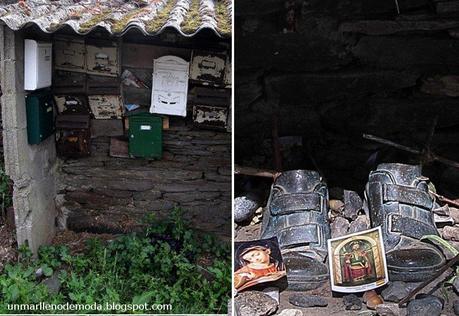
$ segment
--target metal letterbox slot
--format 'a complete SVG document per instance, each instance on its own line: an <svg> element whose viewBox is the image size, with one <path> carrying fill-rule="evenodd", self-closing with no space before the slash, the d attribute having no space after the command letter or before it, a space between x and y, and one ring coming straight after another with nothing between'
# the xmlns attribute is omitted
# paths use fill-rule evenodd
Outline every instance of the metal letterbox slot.
<svg viewBox="0 0 459 316"><path fill-rule="evenodd" d="M90 114L83 115L65 114L57 116L56 121L56 141L57 151L60 156L67 157L82 157L90 155L90 140L91 136L90 129Z"/></svg>
<svg viewBox="0 0 459 316"><path fill-rule="evenodd" d="M222 130L227 130L228 112L228 108L215 106L203 105L193 105L193 122L198 126L204 128Z"/></svg>
<svg viewBox="0 0 459 316"><path fill-rule="evenodd" d="M193 51L193 55L191 63L190 78L192 80L207 82L218 84L222 84L224 80L225 74L225 67L227 56L224 54L202 51Z"/></svg>
<svg viewBox="0 0 459 316"><path fill-rule="evenodd" d="M85 45L83 40L75 38L62 36L57 38L55 44L55 68L57 69L80 72L86 72L85 59Z"/></svg>
<svg viewBox="0 0 459 316"><path fill-rule="evenodd" d="M100 75L109 76L115 77L119 75L119 71L118 50L116 45L110 46L105 46L101 47L92 45L86 45L86 59L87 73L92 74Z"/></svg>
<svg viewBox="0 0 459 316"><path fill-rule="evenodd" d="M28 144L38 144L51 135L54 131L54 113L53 108L54 108L52 95L48 92L43 91L35 93L26 96L27 131L28 139Z"/></svg>
<svg viewBox="0 0 459 316"><path fill-rule="evenodd" d="M85 93L86 89L86 74L82 73L64 71L60 70L56 70L53 79L53 86L52 88L54 93L59 94L68 94L81 93Z"/></svg>
<svg viewBox="0 0 459 316"><path fill-rule="evenodd" d="M100 94L108 94L112 95L116 94L120 94L120 82L119 78L115 77L88 75L87 78L87 93L95 95Z"/></svg>
<svg viewBox="0 0 459 316"><path fill-rule="evenodd" d="M227 107L230 105L231 91L230 89L219 89L207 87L194 87L190 92L190 98L193 104L204 105L218 106Z"/></svg>
<svg viewBox="0 0 459 316"><path fill-rule="evenodd" d="M54 98L57 107L58 113L63 114L74 114L78 113L83 114L89 114L89 109L86 97L85 95L55 95Z"/></svg>
<svg viewBox="0 0 459 316"><path fill-rule="evenodd" d="M123 112L121 97L118 95L92 95L88 96L89 104L91 111L96 119L121 119Z"/></svg>
<svg viewBox="0 0 459 316"><path fill-rule="evenodd" d="M179 57L173 56L164 56L154 60L154 66L152 84L152 91L150 112L154 113L171 115L186 116L186 109L188 85L189 63Z"/></svg>

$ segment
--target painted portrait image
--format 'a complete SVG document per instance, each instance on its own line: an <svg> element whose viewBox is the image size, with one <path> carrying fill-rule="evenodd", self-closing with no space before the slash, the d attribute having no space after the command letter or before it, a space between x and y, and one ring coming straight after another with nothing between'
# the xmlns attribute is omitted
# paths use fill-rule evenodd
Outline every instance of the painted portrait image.
<svg viewBox="0 0 459 316"><path fill-rule="evenodd" d="M388 277L385 259L385 254L380 227L373 229L329 240L328 245L332 290L342 292L357 292L369 290L383 285L388 282Z"/></svg>
<svg viewBox="0 0 459 316"><path fill-rule="evenodd" d="M239 242L235 244L235 254L234 285L236 290L240 291L260 283L276 281L287 275L278 244L277 237L272 237L274 238L245 242Z"/></svg>

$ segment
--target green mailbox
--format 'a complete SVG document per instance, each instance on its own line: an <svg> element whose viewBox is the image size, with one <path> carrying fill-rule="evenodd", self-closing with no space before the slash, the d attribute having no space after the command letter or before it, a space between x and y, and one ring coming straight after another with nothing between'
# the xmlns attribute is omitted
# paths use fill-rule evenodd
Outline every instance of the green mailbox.
<svg viewBox="0 0 459 316"><path fill-rule="evenodd" d="M26 95L26 102L27 126L28 144L38 144L54 133L54 103L52 95L49 91L45 90L43 91L39 91Z"/></svg>
<svg viewBox="0 0 459 316"><path fill-rule="evenodd" d="M162 118L148 113L141 113L137 114L129 115L129 154L134 157L157 158L161 158L162 154Z"/></svg>

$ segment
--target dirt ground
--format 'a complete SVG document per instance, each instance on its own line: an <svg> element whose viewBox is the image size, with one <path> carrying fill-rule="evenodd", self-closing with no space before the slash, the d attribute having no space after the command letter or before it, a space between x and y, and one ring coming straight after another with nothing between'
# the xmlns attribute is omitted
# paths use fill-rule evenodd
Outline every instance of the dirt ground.
<svg viewBox="0 0 459 316"><path fill-rule="evenodd" d="M289 303L288 300L289 296L296 292L286 291L280 292L280 300L277 314L286 309L297 309L302 311L304 316L327 316L331 315L348 316L354 315L365 316L376 315L375 311L368 310L363 303L362 310L354 311L346 311L343 302L342 294L336 293L331 293L330 286L328 283L319 289L308 291L303 293L310 295L319 295L327 299L328 303L328 307L300 308ZM446 279L453 271L449 270L423 290L419 293L433 294L445 300L445 306L441 315L450 316L455 315L453 309L453 302L459 299L459 296L450 288L445 288L441 286L441 281ZM236 226L235 241L244 241L258 239L261 226L261 223L243 226ZM402 308L400 316L406 316L406 308ZM379 292L384 288L379 288L378 291Z"/></svg>

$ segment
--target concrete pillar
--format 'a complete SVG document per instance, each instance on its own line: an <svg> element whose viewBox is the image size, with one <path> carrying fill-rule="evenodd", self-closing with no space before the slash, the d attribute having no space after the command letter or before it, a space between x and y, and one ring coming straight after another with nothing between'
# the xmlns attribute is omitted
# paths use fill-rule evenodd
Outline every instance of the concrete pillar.
<svg viewBox="0 0 459 316"><path fill-rule="evenodd" d="M35 254L40 245L50 242L55 233L55 227L56 209L54 201L56 194L55 182L56 166L56 156L54 135L37 145L29 145L27 139L27 127L24 84L24 38L21 32L14 32L6 26L0 26L0 77L3 94L1 101L3 125L4 158L6 172L14 183L13 201L18 245L27 244Z"/></svg>

